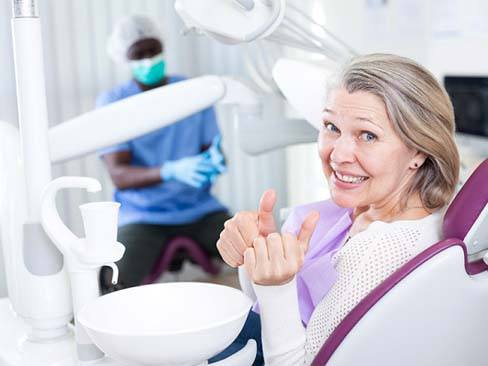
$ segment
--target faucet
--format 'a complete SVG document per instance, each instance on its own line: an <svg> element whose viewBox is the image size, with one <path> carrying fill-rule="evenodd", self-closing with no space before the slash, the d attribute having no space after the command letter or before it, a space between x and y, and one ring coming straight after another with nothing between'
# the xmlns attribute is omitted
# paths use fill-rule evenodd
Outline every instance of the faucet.
<svg viewBox="0 0 488 366"><path fill-rule="evenodd" d="M120 204L115 202L96 202L80 205L86 236L83 238L79 238L67 228L61 219L57 210L55 199L58 191L67 188L83 188L90 192L96 192L101 190L101 186L97 179L85 177L62 177L54 180L48 184L43 193L41 203L41 222L45 232L63 255L65 260L71 284L75 324L75 336L78 360L82 362L92 362L104 358L104 353L93 343L83 327L77 320L77 314L82 307L94 299L100 296L100 290L98 277L100 266L110 266L113 270L112 284L116 284L118 280L118 268L114 262L120 260L124 254L125 248L122 244L117 242L117 223Z"/></svg>

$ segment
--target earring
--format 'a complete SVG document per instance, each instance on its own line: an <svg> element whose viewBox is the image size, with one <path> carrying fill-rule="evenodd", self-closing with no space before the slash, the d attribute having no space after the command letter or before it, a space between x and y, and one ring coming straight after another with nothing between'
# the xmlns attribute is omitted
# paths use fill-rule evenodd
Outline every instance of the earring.
<svg viewBox="0 0 488 366"><path fill-rule="evenodd" d="M418 168L419 164L418 166L418 163L414 163L414 167L417 168Z"/></svg>

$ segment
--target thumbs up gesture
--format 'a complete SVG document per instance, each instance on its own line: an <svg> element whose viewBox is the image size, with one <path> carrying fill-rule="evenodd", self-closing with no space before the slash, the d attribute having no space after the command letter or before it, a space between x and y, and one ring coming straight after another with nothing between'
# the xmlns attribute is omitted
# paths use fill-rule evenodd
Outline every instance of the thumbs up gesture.
<svg viewBox="0 0 488 366"><path fill-rule="evenodd" d="M275 222L273 214L273 210L276 202L276 194L274 190L270 189L264 192L262 196L259 204L258 213L258 225L259 235L266 237L268 235L274 232L278 232Z"/></svg>
<svg viewBox="0 0 488 366"><path fill-rule="evenodd" d="M280 285L289 282L300 269L303 264L305 254L319 218L319 212L311 212L305 219L297 236L287 233L279 235L273 215L273 211L276 200L276 193L272 190L267 190L262 195L257 212L249 211L238 212L234 217L226 222L217 245L219 252L226 263L233 267L237 267L244 264L251 280L256 284L265 285Z"/></svg>
<svg viewBox="0 0 488 366"><path fill-rule="evenodd" d="M301 226L298 236L288 233L280 234L276 232L271 232L267 236L261 235L254 240L252 247L246 249L244 256L244 264L251 280L255 283L261 285L282 285L290 282L303 265L305 255L308 249L309 243L319 218L319 213L314 211L309 214L304 221ZM260 228L264 229L260 233L265 234L267 229L271 229L271 224L274 224L268 215L267 206L260 205L260 215L264 214L263 218L260 222ZM262 204L265 196L263 195ZM265 210L261 211L263 207Z"/></svg>
<svg viewBox="0 0 488 366"><path fill-rule="evenodd" d="M247 248L252 247L255 239L260 235L266 236L270 233L277 231L275 222L273 216L273 210L276 200L276 193L272 190L267 190L262 195L259 206L258 211L241 211L235 214L234 217L226 221L223 230L217 243L217 248L224 261L230 266L236 268L244 263L244 253Z"/></svg>

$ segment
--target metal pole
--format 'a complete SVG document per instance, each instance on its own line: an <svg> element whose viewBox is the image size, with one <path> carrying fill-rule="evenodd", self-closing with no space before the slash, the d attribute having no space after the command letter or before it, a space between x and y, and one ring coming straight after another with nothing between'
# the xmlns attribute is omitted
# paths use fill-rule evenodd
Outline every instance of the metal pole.
<svg viewBox="0 0 488 366"><path fill-rule="evenodd" d="M38 11L36 3L36 0L13 0L13 17L16 18L26 18L38 17Z"/></svg>

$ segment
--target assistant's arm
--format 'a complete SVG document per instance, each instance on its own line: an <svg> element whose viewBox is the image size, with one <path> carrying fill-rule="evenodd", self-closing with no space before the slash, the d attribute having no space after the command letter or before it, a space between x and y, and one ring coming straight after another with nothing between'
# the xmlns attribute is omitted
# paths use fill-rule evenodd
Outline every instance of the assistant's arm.
<svg viewBox="0 0 488 366"><path fill-rule="evenodd" d="M140 188L161 183L162 179L160 173L160 167L139 167L130 165L132 154L130 151L117 151L103 155L103 160L114 184L120 190L132 188Z"/></svg>

